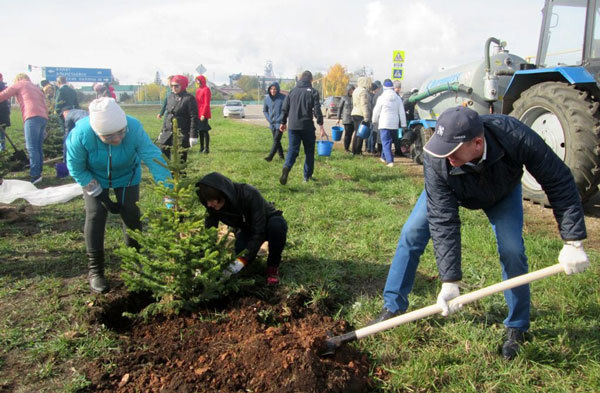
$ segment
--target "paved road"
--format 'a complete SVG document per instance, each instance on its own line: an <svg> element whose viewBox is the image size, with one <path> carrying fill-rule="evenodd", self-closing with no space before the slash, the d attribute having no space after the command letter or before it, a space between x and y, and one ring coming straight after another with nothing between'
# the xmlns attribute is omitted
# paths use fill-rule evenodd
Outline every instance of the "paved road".
<svg viewBox="0 0 600 393"><path fill-rule="evenodd" d="M246 105L245 110L246 118L240 120L255 124L269 126L263 115L262 110L262 105ZM324 126L327 133L331 138L331 127L336 125L336 119L324 119ZM317 132L317 137L321 134ZM316 119L315 121L315 127L316 125ZM339 141L335 143L340 143Z"/></svg>

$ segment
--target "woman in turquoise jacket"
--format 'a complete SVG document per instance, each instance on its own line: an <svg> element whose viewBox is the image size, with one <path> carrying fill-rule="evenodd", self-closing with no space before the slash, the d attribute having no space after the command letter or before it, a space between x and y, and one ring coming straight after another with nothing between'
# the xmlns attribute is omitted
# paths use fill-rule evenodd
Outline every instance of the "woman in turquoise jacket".
<svg viewBox="0 0 600 393"><path fill-rule="evenodd" d="M159 148L154 145L137 119L127 116L112 98L102 97L91 102L89 108L89 117L80 120L67 137L67 164L70 174L84 189L86 215L84 233L88 260L90 288L93 292L102 293L109 291L109 285L104 276L104 238L105 226L108 213L118 214L122 217L125 241L128 246L137 247L137 243L126 235L126 229L141 229L141 213L137 205L141 175L141 161L148 167L155 181L162 182L172 177L170 172L158 163L166 164ZM114 190L116 202L112 201L109 195L110 188Z"/></svg>

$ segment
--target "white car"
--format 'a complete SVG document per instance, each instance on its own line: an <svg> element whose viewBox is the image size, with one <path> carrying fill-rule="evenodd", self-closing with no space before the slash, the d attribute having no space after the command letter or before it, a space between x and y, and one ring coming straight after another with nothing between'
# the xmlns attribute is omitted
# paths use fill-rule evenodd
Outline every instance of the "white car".
<svg viewBox="0 0 600 393"><path fill-rule="evenodd" d="M236 117L245 118L245 114L244 107L245 106L242 101L238 100L227 100L223 108L223 117L227 118L228 117Z"/></svg>

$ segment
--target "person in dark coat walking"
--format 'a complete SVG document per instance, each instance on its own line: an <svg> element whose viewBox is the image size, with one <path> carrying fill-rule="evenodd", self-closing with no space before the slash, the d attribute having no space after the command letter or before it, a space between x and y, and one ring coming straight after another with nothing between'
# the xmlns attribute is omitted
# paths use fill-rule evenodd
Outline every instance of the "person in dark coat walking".
<svg viewBox="0 0 600 393"><path fill-rule="evenodd" d="M516 119L505 115L479 115L471 109L461 106L447 109L439 117L434 134L424 148L426 153L424 163L425 187L402 230L396 252L391 264L384 291L384 309L372 323L379 322L404 312L408 307L408 295L412 289L419 259L431 237L442 284L437 301L444 317L457 310L461 305L448 305L449 301L459 296L459 283L462 278L461 263L461 224L459 216L459 206L469 209L482 209L487 216L495 234L504 280L527 273L528 267L523 238L523 215L521 179L524 166L541 185L549 199L564 245L557 258L567 274L582 272L590 265L581 241L587 237L583 209L577 188L570 170L537 133ZM503 356L508 360L515 357L530 325L530 292L528 284L505 291L505 298L508 308L508 315L505 320L506 336L502 349Z"/></svg>
<svg viewBox="0 0 600 393"><path fill-rule="evenodd" d="M347 89L346 94L341 98L341 102L340 107L338 111L338 117L336 125L339 125L341 120L344 128L344 148L346 152L351 153L350 149L352 138L353 132L355 131L354 127L354 123L352 119L351 114L353 107L352 95L355 89L354 85L349 85Z"/></svg>
<svg viewBox="0 0 600 393"><path fill-rule="evenodd" d="M10 118L10 100L0 102L0 151L4 151L6 147L5 144L5 135L6 129L11 125ZM5 83L4 83L2 74L0 74L0 92L7 88Z"/></svg>
<svg viewBox="0 0 600 393"><path fill-rule="evenodd" d="M283 148L281 144L282 133L279 128L283 119L282 107L285 97L280 91L280 87L278 83L274 82L267 88L268 94L264 97L263 109L263 113L269 124L273 139L272 146L269 153L264 159L269 162L273 159L274 155L277 153L282 160L284 157Z"/></svg>
<svg viewBox="0 0 600 393"><path fill-rule="evenodd" d="M191 94L187 93L186 89L189 83L187 77L180 75L175 75L171 81L172 94L168 96L166 111L166 116L161 133L158 138L158 142L163 153L170 159L170 150L173 143L173 119L176 119L180 134L180 146L184 148L189 148L198 141L197 130L197 122L198 118L196 100ZM187 159L187 152L181 152L181 159L185 162Z"/></svg>
<svg viewBox="0 0 600 393"><path fill-rule="evenodd" d="M299 153L300 145L302 143L304 147L305 156L304 173L304 183L314 179L312 177L314 170L314 154L316 138L313 117L316 117L320 129L321 137L327 137L323 124L319 93L312 86L312 73L309 71L304 71L296 85L285 98L282 109L283 115L280 131L285 132L288 127L287 124L289 118L289 145L285 163L282 169L282 174L280 178L280 184L284 185L287 183L288 175Z"/></svg>
<svg viewBox="0 0 600 393"><path fill-rule="evenodd" d="M381 144L381 141L378 128L378 123L372 120L371 125L371 132L369 137L367 140L367 152L374 154L381 151L379 148ZM370 93L370 105L371 111L373 110L379 97L383 93L382 85L380 81L376 80L371 86Z"/></svg>
<svg viewBox="0 0 600 393"><path fill-rule="evenodd" d="M250 185L242 183L235 183L220 173L214 172L203 177L196 185L196 192L202 204L206 207L208 215L205 220L205 227L217 227L220 221L235 229L235 251L238 256L227 269L232 274L237 273L249 263L253 262L262 244L268 241L267 273L267 283L273 285L279 284L278 268L281 262L281 257L286 241L288 227L281 210L277 210L272 203L266 201L257 189Z"/></svg>

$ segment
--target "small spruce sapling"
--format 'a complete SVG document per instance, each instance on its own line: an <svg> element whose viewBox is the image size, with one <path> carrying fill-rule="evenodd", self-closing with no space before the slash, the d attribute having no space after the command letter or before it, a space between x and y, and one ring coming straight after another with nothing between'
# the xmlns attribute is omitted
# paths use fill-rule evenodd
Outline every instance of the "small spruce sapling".
<svg viewBox="0 0 600 393"><path fill-rule="evenodd" d="M184 175L187 164L180 159L179 131L176 119L173 119L173 143L170 160L165 158L173 177L167 184L155 184L151 191L166 202L145 209L143 217L145 224L144 231L128 231L131 237L139 243L139 249L123 246L116 251L122 260L122 277L129 290L135 292L150 291L157 301L146 308L139 314L146 316L158 313L165 314L177 313L182 310L191 310L204 301L224 296L254 282L237 276L228 277L222 273L234 258L234 254L227 245L227 236L219 237L216 228L204 228L205 209L197 201L194 182Z"/></svg>

